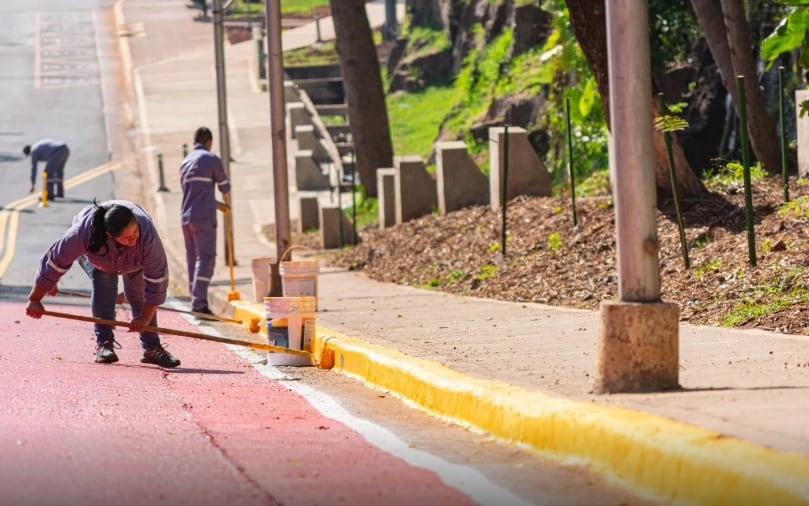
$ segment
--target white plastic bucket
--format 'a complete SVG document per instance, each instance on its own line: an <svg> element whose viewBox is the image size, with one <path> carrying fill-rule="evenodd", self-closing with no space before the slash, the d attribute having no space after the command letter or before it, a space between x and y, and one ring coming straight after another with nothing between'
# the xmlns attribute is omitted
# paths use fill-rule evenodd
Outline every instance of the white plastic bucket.
<svg viewBox="0 0 809 506"><path fill-rule="evenodd" d="M264 298L270 293L271 283L271 264L275 263L275 258L271 257L259 257L251 260L251 264L253 288L254 298L255 302L262 302Z"/></svg>
<svg viewBox="0 0 809 506"><path fill-rule="evenodd" d="M273 331L273 321L286 320L287 336L287 343L280 343L271 342L271 344L297 349L311 351L312 347L312 342L315 336L316 297L264 297L268 334L268 339L275 335L284 335L279 331ZM275 365L312 365L307 358L289 354L268 352L268 363ZM300 363L302 358L307 363Z"/></svg>
<svg viewBox="0 0 809 506"><path fill-rule="evenodd" d="M317 281L319 270L319 266L317 260L301 260L297 261L282 261L279 265L279 273L282 279L282 289L284 297L317 297Z"/></svg>

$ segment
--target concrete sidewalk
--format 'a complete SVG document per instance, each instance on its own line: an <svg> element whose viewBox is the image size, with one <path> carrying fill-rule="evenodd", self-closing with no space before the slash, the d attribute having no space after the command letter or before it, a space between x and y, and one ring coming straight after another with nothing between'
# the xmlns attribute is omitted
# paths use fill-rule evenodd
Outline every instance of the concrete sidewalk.
<svg viewBox="0 0 809 506"><path fill-rule="evenodd" d="M322 266L318 282L319 302L316 357L323 346L335 354L334 372L348 374L400 396L429 411L566 460L575 459L666 502L709 504L809 504L809 337L682 325L680 331L681 391L667 393L599 396L591 394L600 314L541 305L468 298L374 282L359 274ZM211 23L193 20L198 12L179 0L156 4L149 0L120 0L118 23L143 23L144 36L122 39L121 47L136 98L139 153L146 198L166 241L177 287L185 289L184 253L179 224L180 190L177 173L184 142L191 146L193 130L200 125L218 127ZM264 304L252 302L251 258L275 255L275 247L264 239L260 227L274 222L268 94L258 91L250 74L250 42L226 47L228 104L231 135L235 258L234 285L243 300L227 302L231 279L221 250L211 296L216 313L264 318ZM310 25L284 33L284 49L315 42L315 27ZM162 153L168 192L158 192L157 153ZM368 4L372 25L380 25L384 14L382 1ZM295 188L290 188L291 216L298 214ZM321 20L321 36L329 35L327 20Z"/></svg>

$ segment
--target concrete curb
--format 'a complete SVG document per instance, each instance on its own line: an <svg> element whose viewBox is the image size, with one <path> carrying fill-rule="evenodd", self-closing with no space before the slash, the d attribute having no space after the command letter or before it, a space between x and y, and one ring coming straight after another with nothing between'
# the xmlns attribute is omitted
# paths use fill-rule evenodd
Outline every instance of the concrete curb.
<svg viewBox="0 0 809 506"><path fill-rule="evenodd" d="M758 445L662 417L623 408L557 398L502 382L471 377L434 362L409 356L396 350L376 345L317 325L313 348L314 358L334 355L334 371L360 380L372 387L390 392L408 403L433 415L517 444L525 445L556 461L588 465L591 470L618 482L643 496L671 503L718 505L734 504L789 505L809 505L809 459L801 455L774 451ZM234 305L238 319L265 318L262 306L240 302Z"/></svg>

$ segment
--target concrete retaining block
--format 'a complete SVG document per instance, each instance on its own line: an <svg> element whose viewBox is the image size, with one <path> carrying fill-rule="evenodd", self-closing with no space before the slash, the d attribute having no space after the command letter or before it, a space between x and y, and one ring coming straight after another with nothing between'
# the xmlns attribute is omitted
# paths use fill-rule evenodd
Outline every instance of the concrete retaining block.
<svg viewBox="0 0 809 506"><path fill-rule="evenodd" d="M287 126L286 124L287 131L291 132L291 136L294 140L297 135L296 130L299 126L312 125L312 118L309 112L307 111L303 102L286 103L286 116Z"/></svg>
<svg viewBox="0 0 809 506"><path fill-rule="evenodd" d="M506 201L521 195L536 196L550 196L552 188L551 176L529 142L526 131L519 127L508 127L508 168ZM502 184L505 159L505 127L491 127L489 131L490 155L490 172L489 176L490 204L492 209L498 209L502 206L501 198Z"/></svg>
<svg viewBox="0 0 809 506"><path fill-rule="evenodd" d="M324 174L313 158L313 154L311 150L300 150L295 153L295 167L296 185L298 190L320 190L329 188L329 178L328 174Z"/></svg>
<svg viewBox="0 0 809 506"><path fill-rule="evenodd" d="M446 141L436 143L436 155L437 167L436 176L438 205L440 214L444 215L452 211L475 205L487 205L490 201L488 180L469 154L466 143L459 141Z"/></svg>
<svg viewBox="0 0 809 506"><path fill-rule="evenodd" d="M416 155L408 155L401 157L395 157L394 161L395 169L395 197L396 223L399 224L432 213L437 201L435 180L426 170L421 157Z"/></svg>
<svg viewBox="0 0 809 506"><path fill-rule="evenodd" d="M299 89L292 80L285 80L283 84L284 94L285 103L301 102L300 92Z"/></svg>
<svg viewBox="0 0 809 506"><path fill-rule="evenodd" d="M319 210L319 205L317 197L301 197L299 200L299 211L298 232L302 233L319 228L320 223L319 219L320 215Z"/></svg>
<svg viewBox="0 0 809 506"><path fill-rule="evenodd" d="M295 137L298 142L298 150L308 150L312 152L312 157L316 163L330 162L331 160L327 150L316 133L314 125L300 125L295 128Z"/></svg>
<svg viewBox="0 0 809 506"><path fill-rule="evenodd" d="M343 240L342 245L352 245L357 243L358 239L353 233L353 227L350 221L337 205L328 205L320 207L320 228L322 245L324 249L333 249L341 247L340 234L340 226L342 225Z"/></svg>
<svg viewBox="0 0 809 506"><path fill-rule="evenodd" d="M809 90L796 90L795 95L796 111L797 146L798 174L800 178L804 178L809 177L809 116L804 115L802 118L800 105L809 99Z"/></svg>
<svg viewBox="0 0 809 506"><path fill-rule="evenodd" d="M381 168L376 170L377 178L378 206L380 229L384 229L396 224L396 208L395 185L396 169L392 168Z"/></svg>

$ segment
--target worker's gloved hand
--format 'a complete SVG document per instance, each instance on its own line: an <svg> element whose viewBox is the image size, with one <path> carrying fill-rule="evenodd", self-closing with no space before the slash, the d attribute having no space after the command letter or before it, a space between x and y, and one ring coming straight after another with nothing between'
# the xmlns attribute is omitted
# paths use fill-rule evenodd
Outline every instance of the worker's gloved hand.
<svg viewBox="0 0 809 506"><path fill-rule="evenodd" d="M40 301L29 300L26 306L26 315L35 319L41 318L45 309L43 305Z"/></svg>
<svg viewBox="0 0 809 506"><path fill-rule="evenodd" d="M133 319L130 323L130 331L135 332L143 332L148 325L149 321L139 315Z"/></svg>

